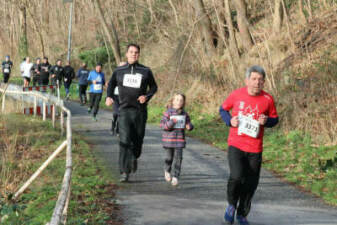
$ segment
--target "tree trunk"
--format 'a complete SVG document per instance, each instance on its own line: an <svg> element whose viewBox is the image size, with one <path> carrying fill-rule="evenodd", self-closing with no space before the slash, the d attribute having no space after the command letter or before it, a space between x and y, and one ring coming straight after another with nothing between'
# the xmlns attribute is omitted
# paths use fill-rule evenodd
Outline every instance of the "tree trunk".
<svg viewBox="0 0 337 225"><path fill-rule="evenodd" d="M235 61L239 59L239 52L235 36L234 28L231 15L231 9L229 4L229 0L225 0L225 17L229 34L229 49L235 59Z"/></svg>
<svg viewBox="0 0 337 225"><path fill-rule="evenodd" d="M274 12L273 25L273 30L275 34L279 33L282 27L283 17L283 13L282 0L275 0Z"/></svg>
<svg viewBox="0 0 337 225"><path fill-rule="evenodd" d="M121 56L120 47L119 43L118 34L115 27L113 23L111 25L112 32L110 31L109 26L104 16L102 8L99 0L93 0L93 2L95 5L97 9L99 16L99 18L100 20L106 35L107 35L109 41L112 48L115 59L117 66L121 61Z"/></svg>
<svg viewBox="0 0 337 225"><path fill-rule="evenodd" d="M201 21L199 22L202 32L203 36L205 40L206 44L207 53L211 55L215 55L216 50L213 41L213 35L212 24L210 19L206 12L204 5L203 0L195 0L194 3L197 14L197 18Z"/></svg>
<svg viewBox="0 0 337 225"><path fill-rule="evenodd" d="M36 32L39 37L40 42L41 46L41 55L44 56L45 56L45 48L44 41L43 37L42 32L38 23L37 22L36 18L34 17L33 13L30 12L30 10L28 10L29 15L32 19L34 27L35 32Z"/></svg>
<svg viewBox="0 0 337 225"><path fill-rule="evenodd" d="M233 2L235 6L237 13L237 18L238 26L240 34L241 40L242 40L242 44L247 51L250 50L253 45L253 41L249 30L249 23L247 19L247 13L245 0L234 0Z"/></svg>
<svg viewBox="0 0 337 225"><path fill-rule="evenodd" d="M306 17L303 11L303 0L299 0L299 12L302 22L305 23L307 22Z"/></svg>
<svg viewBox="0 0 337 225"><path fill-rule="evenodd" d="M28 56L28 48L27 29L27 11L25 3L23 3L19 6L20 14L20 31L19 50L19 54L21 58Z"/></svg>

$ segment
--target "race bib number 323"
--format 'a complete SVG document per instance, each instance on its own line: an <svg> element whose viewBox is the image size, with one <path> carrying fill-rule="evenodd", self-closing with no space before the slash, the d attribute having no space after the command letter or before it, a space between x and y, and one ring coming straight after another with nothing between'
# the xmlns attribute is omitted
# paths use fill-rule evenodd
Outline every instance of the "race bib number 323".
<svg viewBox="0 0 337 225"><path fill-rule="evenodd" d="M254 138L257 138L259 133L260 127L259 123L258 121L246 116L242 115L240 116L239 117L239 122L238 133L239 135L244 134Z"/></svg>
<svg viewBox="0 0 337 225"><path fill-rule="evenodd" d="M140 88L141 85L142 75L138 73L134 74L126 74L124 75L123 84L124 87L139 88Z"/></svg>

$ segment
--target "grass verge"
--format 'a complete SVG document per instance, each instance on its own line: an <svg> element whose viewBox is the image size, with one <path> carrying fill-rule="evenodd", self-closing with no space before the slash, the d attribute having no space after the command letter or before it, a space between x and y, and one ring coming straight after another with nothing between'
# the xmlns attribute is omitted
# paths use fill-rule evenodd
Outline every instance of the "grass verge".
<svg viewBox="0 0 337 225"><path fill-rule="evenodd" d="M12 195L29 177L56 148L66 137L61 137L58 129L53 129L50 122L44 122L39 119L18 115L0 116L0 130L2 138L0 142L0 152L1 156L0 171L1 176L0 179L1 190L0 195L0 216L1 224L8 225L28 224L39 225L46 224L50 220L62 182L65 166L65 152L61 153L34 182L24 194L20 197L18 202L9 201ZM67 224L112 224L117 225L122 223L117 217L119 209L115 203L114 192L117 187L113 178L110 174L104 172L98 167L91 148L83 138L75 134L73 138L73 168L71 192L71 200L69 206Z"/></svg>
<svg viewBox="0 0 337 225"><path fill-rule="evenodd" d="M313 144L310 135L297 130L286 133L277 128L265 129L263 160L263 167L277 174L295 185L320 197L329 204L337 206L337 146L325 146L322 144L318 146ZM229 130L222 121L219 115L204 114L200 113L197 106L191 109L187 109L190 115L195 128L189 135L197 138L207 143L226 151L227 147L227 138ZM149 110L149 122L159 125L162 114L166 108L155 105L150 105Z"/></svg>

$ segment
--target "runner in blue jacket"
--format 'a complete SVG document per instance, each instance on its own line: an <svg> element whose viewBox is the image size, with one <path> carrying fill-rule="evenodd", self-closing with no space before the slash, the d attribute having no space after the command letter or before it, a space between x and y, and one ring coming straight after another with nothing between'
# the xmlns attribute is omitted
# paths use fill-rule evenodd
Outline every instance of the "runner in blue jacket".
<svg viewBox="0 0 337 225"><path fill-rule="evenodd" d="M99 109L99 105L101 100L103 91L103 87L105 84L105 77L103 72L102 71L102 64L98 63L96 66L95 70L93 70L89 73L88 80L90 87L89 94L90 92L90 105L88 109L88 111L89 115L92 111L93 108L93 121L97 121L96 115L97 115Z"/></svg>

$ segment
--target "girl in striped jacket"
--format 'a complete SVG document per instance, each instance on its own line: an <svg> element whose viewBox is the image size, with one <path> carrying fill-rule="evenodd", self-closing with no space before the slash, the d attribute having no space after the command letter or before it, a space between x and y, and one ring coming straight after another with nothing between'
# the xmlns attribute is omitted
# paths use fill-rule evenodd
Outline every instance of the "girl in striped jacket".
<svg viewBox="0 0 337 225"><path fill-rule="evenodd" d="M175 94L168 104L167 109L164 113L159 126L163 129L162 140L163 146L166 152L165 167L164 176L165 174L165 181L170 182L174 186L178 185L178 179L180 174L182 161L183 149L186 145L185 136L185 129L189 130L189 131L193 129L193 126L190 120L188 113L184 111L185 102L186 98L184 94Z"/></svg>

